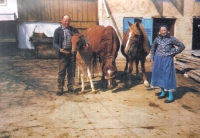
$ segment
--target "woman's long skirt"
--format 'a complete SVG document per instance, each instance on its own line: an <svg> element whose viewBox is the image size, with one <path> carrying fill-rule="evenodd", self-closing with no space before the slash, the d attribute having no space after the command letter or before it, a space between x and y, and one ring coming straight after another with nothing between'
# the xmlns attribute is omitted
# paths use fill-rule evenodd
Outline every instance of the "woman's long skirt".
<svg viewBox="0 0 200 138"><path fill-rule="evenodd" d="M165 91L169 91L171 92L175 91L176 87L176 73L174 64L173 57L169 56L165 57L156 56L155 54L154 59L154 61L152 69L152 75L151 82L151 86L157 86L163 88L164 88Z"/></svg>

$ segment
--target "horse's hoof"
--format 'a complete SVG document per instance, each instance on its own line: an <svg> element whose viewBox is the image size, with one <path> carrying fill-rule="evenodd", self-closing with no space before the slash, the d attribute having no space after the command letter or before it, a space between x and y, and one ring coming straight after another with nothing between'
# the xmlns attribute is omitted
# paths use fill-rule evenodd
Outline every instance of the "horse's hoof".
<svg viewBox="0 0 200 138"><path fill-rule="evenodd" d="M149 82L145 80L144 83L145 87L149 87L150 86Z"/></svg>
<svg viewBox="0 0 200 138"><path fill-rule="evenodd" d="M130 88L132 84L133 83L129 82L125 85L126 88Z"/></svg>
<svg viewBox="0 0 200 138"><path fill-rule="evenodd" d="M96 94L96 90L92 90L92 94Z"/></svg>
<svg viewBox="0 0 200 138"><path fill-rule="evenodd" d="M139 74L140 75L136 75L136 79L140 80L141 78L142 80L142 76Z"/></svg>
<svg viewBox="0 0 200 138"><path fill-rule="evenodd" d="M102 84L101 84L103 88L106 88L107 87L107 83L106 82L102 82Z"/></svg>
<svg viewBox="0 0 200 138"><path fill-rule="evenodd" d="M76 94L78 95L85 94L85 91L81 91Z"/></svg>
<svg viewBox="0 0 200 138"><path fill-rule="evenodd" d="M112 86L108 86L108 89L112 89L114 87Z"/></svg>
<svg viewBox="0 0 200 138"><path fill-rule="evenodd" d="M102 74L100 71L98 74L101 78Z"/></svg>

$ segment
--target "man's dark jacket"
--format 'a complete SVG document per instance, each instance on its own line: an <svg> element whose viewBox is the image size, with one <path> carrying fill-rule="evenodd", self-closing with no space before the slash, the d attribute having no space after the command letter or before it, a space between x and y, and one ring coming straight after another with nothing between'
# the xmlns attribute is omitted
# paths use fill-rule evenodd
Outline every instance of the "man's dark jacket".
<svg viewBox="0 0 200 138"><path fill-rule="evenodd" d="M61 27L61 26L57 28L54 33L53 42L53 47L55 48L58 55L58 58L62 58L60 56L60 52L59 52L61 48L62 50L62 45L64 38L64 33ZM68 29L73 33L79 33L77 29L72 27L73 26L69 26Z"/></svg>

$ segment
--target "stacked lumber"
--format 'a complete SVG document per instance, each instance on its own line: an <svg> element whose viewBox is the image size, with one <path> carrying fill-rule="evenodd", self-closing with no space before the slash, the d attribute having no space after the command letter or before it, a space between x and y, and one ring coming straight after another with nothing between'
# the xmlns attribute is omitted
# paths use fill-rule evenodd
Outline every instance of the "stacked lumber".
<svg viewBox="0 0 200 138"><path fill-rule="evenodd" d="M184 73L184 76L187 76L199 82L200 82L200 58L193 56L191 55L193 54L186 54L182 53L177 55L176 54L175 61L175 68L180 71Z"/></svg>

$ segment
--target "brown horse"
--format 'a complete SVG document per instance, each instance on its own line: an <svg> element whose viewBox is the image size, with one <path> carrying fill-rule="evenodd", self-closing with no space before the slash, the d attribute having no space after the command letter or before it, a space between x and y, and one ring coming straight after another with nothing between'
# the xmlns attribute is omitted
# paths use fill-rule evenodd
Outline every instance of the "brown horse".
<svg viewBox="0 0 200 138"><path fill-rule="evenodd" d="M84 79L87 73L89 79L92 91L93 92L95 92L95 90L92 79L91 70L91 65L92 51L90 46L88 44L86 47L85 40L81 37L84 35L80 34L73 34L72 39L71 37L72 47L72 53L76 52L76 62L78 65L78 72L79 84L81 81L82 87L81 93L85 91Z"/></svg>
<svg viewBox="0 0 200 138"><path fill-rule="evenodd" d="M138 78L139 74L138 65L140 60L141 65L142 77L142 78L144 82L145 86L149 86L145 73L145 63L146 57L149 53L150 51L150 47L148 37L142 25L138 22L132 24L128 22L130 27L129 30L126 31L123 38L121 49L122 54L126 57L126 64L124 70L124 72L127 72L128 68L129 68L128 87L131 86L132 82L131 81L131 76L133 69L133 61L135 61L136 69L136 75Z"/></svg>
<svg viewBox="0 0 200 138"><path fill-rule="evenodd" d="M95 63L97 57L98 56L99 56L99 60L101 67L102 78L101 78L103 86L104 87L112 88L116 85L115 76L117 70L115 60L118 54L119 49L120 47L120 43L117 35L114 29L110 26L104 27L105 26L96 25L88 28L87 31L86 35L89 43L91 45L93 53L93 63ZM105 77L109 80L108 81L106 84ZM94 64L94 65L95 66L97 64Z"/></svg>

